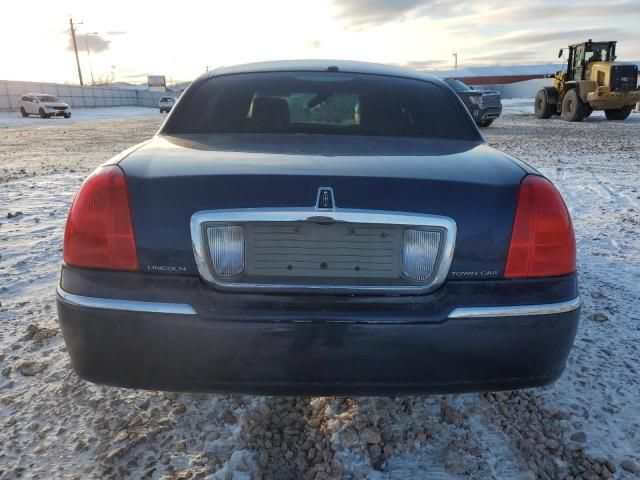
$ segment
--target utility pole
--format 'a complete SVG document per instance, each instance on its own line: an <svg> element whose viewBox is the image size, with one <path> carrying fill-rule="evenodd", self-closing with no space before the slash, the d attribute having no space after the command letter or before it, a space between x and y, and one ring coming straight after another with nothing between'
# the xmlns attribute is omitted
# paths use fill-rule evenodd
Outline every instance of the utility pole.
<svg viewBox="0 0 640 480"><path fill-rule="evenodd" d="M457 71L458 65L458 53L454 53L452 54L455 60L454 66L454 70Z"/></svg>
<svg viewBox="0 0 640 480"><path fill-rule="evenodd" d="M77 66L80 85L83 85L83 81L79 58L77 46L75 32L76 28L75 25L83 24L81 22L74 24L71 15L69 21L70 25L70 29L76 60Z"/></svg>

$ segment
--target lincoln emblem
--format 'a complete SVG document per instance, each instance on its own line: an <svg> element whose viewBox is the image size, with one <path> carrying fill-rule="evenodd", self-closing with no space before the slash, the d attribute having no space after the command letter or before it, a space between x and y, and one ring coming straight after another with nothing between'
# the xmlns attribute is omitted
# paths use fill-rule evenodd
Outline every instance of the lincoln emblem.
<svg viewBox="0 0 640 480"><path fill-rule="evenodd" d="M328 187L319 187L318 191L316 203L316 210L333 210L335 206L334 196L332 188Z"/></svg>

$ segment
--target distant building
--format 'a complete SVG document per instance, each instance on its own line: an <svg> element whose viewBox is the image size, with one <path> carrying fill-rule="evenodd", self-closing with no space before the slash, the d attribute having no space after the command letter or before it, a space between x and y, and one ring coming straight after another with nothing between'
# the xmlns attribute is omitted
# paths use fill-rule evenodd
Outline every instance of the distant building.
<svg viewBox="0 0 640 480"><path fill-rule="evenodd" d="M164 75L148 75L148 87L150 91L157 91L164 92L167 90L166 85L166 79Z"/></svg>

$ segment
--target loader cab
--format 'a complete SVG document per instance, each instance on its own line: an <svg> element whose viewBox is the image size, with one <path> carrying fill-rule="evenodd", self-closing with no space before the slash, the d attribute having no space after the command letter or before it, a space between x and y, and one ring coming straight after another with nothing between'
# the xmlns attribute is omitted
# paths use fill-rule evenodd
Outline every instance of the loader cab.
<svg viewBox="0 0 640 480"><path fill-rule="evenodd" d="M575 44L569 46L569 52L567 74L566 81L584 80L584 71L588 63L599 61L611 62L615 60L615 50L617 42L613 41L603 42L594 42L590 40L586 42ZM562 56L563 50L560 50L559 56Z"/></svg>

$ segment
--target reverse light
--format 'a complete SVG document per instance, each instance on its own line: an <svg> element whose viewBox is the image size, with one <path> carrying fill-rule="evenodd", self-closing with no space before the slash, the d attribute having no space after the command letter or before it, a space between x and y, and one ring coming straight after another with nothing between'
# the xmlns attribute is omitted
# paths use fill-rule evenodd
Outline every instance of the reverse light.
<svg viewBox="0 0 640 480"><path fill-rule="evenodd" d="M216 274L220 277L229 277L237 275L243 272L245 267L244 243L244 230L243 226L237 225L217 225L207 227L206 233L210 250L212 266Z"/></svg>
<svg viewBox="0 0 640 480"><path fill-rule="evenodd" d="M574 232L567 208L560 194L550 181L538 176L529 175L522 181L519 192L517 206L504 275L507 278L540 277L565 275L574 272L576 268L576 252Z"/></svg>
<svg viewBox="0 0 640 480"><path fill-rule="evenodd" d="M97 168L83 183L71 206L66 225L63 250L65 264L81 267L117 270L138 270L138 261L134 231L132 224L127 183L123 172L117 165L110 165Z"/></svg>
<svg viewBox="0 0 640 480"><path fill-rule="evenodd" d="M402 254L403 268L403 274L408 278L419 281L426 281L432 276L440 248L442 233L438 231L432 231L407 228L404 233L403 256Z"/></svg>

